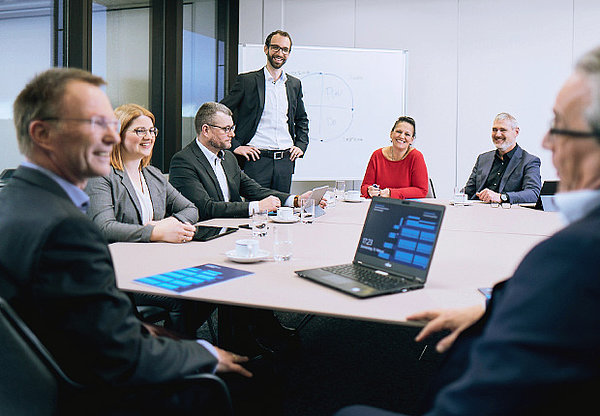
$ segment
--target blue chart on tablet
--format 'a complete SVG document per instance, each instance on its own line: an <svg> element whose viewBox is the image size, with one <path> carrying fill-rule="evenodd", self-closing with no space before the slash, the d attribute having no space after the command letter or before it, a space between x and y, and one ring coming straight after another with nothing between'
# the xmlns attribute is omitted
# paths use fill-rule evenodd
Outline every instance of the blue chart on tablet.
<svg viewBox="0 0 600 416"><path fill-rule="evenodd" d="M193 289L218 283L235 278L253 274L252 272L211 264L202 265L191 267L154 275L143 278L136 279L133 281L181 293Z"/></svg>

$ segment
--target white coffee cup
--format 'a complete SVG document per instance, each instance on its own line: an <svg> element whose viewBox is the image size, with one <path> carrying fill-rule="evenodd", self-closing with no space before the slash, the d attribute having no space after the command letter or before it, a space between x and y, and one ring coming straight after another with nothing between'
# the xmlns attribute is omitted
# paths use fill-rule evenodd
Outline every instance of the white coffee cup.
<svg viewBox="0 0 600 416"><path fill-rule="evenodd" d="M241 258L244 257L249 258L256 257L259 252L259 244L258 240L250 239L241 239L236 241L235 246L235 252L236 256Z"/></svg>
<svg viewBox="0 0 600 416"><path fill-rule="evenodd" d="M277 219L285 221L289 221L293 219L293 208L289 207L279 207L277 211Z"/></svg>
<svg viewBox="0 0 600 416"><path fill-rule="evenodd" d="M360 199L360 191L356 190L350 190L345 192L345 197L347 200L351 200L355 201Z"/></svg>

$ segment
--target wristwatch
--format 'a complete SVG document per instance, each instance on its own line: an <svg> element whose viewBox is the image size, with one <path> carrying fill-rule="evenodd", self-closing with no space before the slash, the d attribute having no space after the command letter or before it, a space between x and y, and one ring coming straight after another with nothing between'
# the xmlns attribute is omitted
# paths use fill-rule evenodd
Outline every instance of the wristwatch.
<svg viewBox="0 0 600 416"><path fill-rule="evenodd" d="M505 193L501 193L500 196L501 202L504 203L508 203L509 201L508 195Z"/></svg>

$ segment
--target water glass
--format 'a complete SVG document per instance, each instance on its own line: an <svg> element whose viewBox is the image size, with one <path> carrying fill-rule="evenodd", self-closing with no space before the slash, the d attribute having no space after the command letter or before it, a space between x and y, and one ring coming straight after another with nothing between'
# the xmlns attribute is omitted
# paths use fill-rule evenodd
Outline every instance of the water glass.
<svg viewBox="0 0 600 416"><path fill-rule="evenodd" d="M463 205L467 203L468 197L464 191L463 187L459 186L454 187L453 201L454 205Z"/></svg>
<svg viewBox="0 0 600 416"><path fill-rule="evenodd" d="M263 237L267 235L268 214L266 210L260 211L255 211L252 216L251 224L252 228L252 233L253 237Z"/></svg>
<svg viewBox="0 0 600 416"><path fill-rule="evenodd" d="M287 261L291 259L293 246L291 228L290 226L283 226L282 225L274 227L274 238L273 255L275 261Z"/></svg>
<svg viewBox="0 0 600 416"><path fill-rule="evenodd" d="M335 188L330 187L326 193L324 197L327 203L326 208L332 208L336 206L336 192Z"/></svg>
<svg viewBox="0 0 600 416"><path fill-rule="evenodd" d="M312 199L302 199L301 202L301 223L308 224L312 223L315 215L315 201Z"/></svg>
<svg viewBox="0 0 600 416"><path fill-rule="evenodd" d="M344 199L345 189L345 181L343 180L336 180L335 185L335 195L337 199L342 200Z"/></svg>

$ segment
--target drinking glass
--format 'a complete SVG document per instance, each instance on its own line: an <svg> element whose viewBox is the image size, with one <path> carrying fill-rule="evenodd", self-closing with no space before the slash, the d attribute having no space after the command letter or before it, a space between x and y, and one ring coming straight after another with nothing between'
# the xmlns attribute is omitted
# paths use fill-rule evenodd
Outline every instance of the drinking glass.
<svg viewBox="0 0 600 416"><path fill-rule="evenodd" d="M336 180L335 185L335 194L336 198L340 200L344 199L345 189L345 181L343 180Z"/></svg>
<svg viewBox="0 0 600 416"><path fill-rule="evenodd" d="M252 228L252 235L255 237L263 237L267 235L268 214L266 210L256 211L253 213L251 222Z"/></svg>
<svg viewBox="0 0 600 416"><path fill-rule="evenodd" d="M314 217L315 213L315 201L312 199L301 199L301 222L305 224L309 224L313 222Z"/></svg>
<svg viewBox="0 0 600 416"><path fill-rule="evenodd" d="M468 198L466 194L461 186L455 186L454 189L453 199L454 205L463 205L467 203Z"/></svg>
<svg viewBox="0 0 600 416"><path fill-rule="evenodd" d="M292 256L293 246L291 230L290 226L279 225L279 226L274 227L274 240L273 255L275 261L286 261L290 260Z"/></svg>
<svg viewBox="0 0 600 416"><path fill-rule="evenodd" d="M335 207L336 203L336 189L331 187L330 187L326 193L325 196L326 204L327 202L326 208L331 208Z"/></svg>

